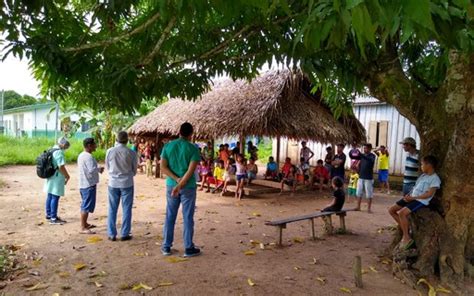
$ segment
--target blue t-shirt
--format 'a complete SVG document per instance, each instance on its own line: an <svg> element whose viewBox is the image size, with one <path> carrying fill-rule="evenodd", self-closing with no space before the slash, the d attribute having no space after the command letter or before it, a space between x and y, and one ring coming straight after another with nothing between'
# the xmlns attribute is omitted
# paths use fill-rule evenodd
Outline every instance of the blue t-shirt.
<svg viewBox="0 0 474 296"><path fill-rule="evenodd" d="M276 162L269 162L267 165L267 170L270 171L277 171L278 169Z"/></svg>
<svg viewBox="0 0 474 296"><path fill-rule="evenodd" d="M439 177L436 173L431 174L433 175L423 174L418 178L410 196L417 198L417 201L424 204L424 205L428 205L431 199L433 198L434 194L430 197L425 199L419 199L417 197L427 192L430 188L434 188L439 189L441 184L441 181Z"/></svg>
<svg viewBox="0 0 474 296"><path fill-rule="evenodd" d="M162 151L161 158L167 160L169 168L174 174L180 178L184 176L188 169L191 162L199 162L201 158L198 148L196 146L185 139L180 138L167 143L164 147ZM194 173L183 188L196 188L196 178ZM166 177L166 185L173 187L177 185L176 181L169 177Z"/></svg>

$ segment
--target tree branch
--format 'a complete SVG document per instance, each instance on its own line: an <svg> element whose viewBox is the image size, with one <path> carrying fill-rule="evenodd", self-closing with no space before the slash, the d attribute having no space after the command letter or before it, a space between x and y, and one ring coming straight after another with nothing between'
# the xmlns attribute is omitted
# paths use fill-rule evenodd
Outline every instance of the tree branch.
<svg viewBox="0 0 474 296"><path fill-rule="evenodd" d="M162 45L168 35L175 24L176 22L176 16L173 16L170 21L166 27L163 31L159 39L151 53L149 54L139 66L145 66L152 62L153 59L158 52L159 52Z"/></svg>
<svg viewBox="0 0 474 296"><path fill-rule="evenodd" d="M82 46L65 48L64 47L63 51L68 52L74 52L86 50L98 47L107 46L122 40L130 37L143 31L148 27L158 20L160 16L160 13L156 13L149 19L146 22L132 30L122 35L114 37L110 39L99 42L92 43L83 45Z"/></svg>

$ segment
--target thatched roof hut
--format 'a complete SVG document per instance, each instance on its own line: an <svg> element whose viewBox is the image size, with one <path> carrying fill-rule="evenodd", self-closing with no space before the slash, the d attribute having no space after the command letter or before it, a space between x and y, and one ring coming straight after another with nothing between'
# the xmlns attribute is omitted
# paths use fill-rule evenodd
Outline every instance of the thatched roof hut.
<svg viewBox="0 0 474 296"><path fill-rule="evenodd" d="M225 136L255 136L284 137L299 140L311 140L325 143L346 142L365 142L365 130L354 116L347 117L336 120L327 106L322 103L318 97L310 94L310 83L301 71L279 70L281 71L269 71L249 82L245 80L234 81L230 79L221 80L214 84L211 90L194 102L186 102L174 99L160 106L153 112L137 121L129 130L130 134L139 135L158 133L167 133L172 134L177 132L181 123L187 121L195 125L196 135L201 138L217 138Z"/></svg>

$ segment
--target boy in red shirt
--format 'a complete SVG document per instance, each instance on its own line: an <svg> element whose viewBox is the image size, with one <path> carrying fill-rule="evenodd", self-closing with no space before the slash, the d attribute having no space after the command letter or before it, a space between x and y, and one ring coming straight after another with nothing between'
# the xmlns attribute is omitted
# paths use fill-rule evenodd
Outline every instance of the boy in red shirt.
<svg viewBox="0 0 474 296"><path fill-rule="evenodd" d="M315 182L316 184L317 182L320 192L324 189L322 188L328 188L329 178L330 180L329 172L325 166L323 165L324 163L322 159L317 160L317 166L314 168L313 173L312 179L309 186L313 186Z"/></svg>

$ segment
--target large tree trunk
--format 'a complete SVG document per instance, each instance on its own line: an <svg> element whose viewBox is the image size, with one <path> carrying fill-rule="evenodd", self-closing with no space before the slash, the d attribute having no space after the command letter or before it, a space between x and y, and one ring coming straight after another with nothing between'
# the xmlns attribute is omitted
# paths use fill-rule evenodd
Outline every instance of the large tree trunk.
<svg viewBox="0 0 474 296"><path fill-rule="evenodd" d="M401 66L392 64L386 69L377 68L367 78L370 91L375 97L392 104L417 127L421 140L421 156L431 154L437 157L441 163L438 172L442 180L441 189L433 201L432 210L424 210L412 215L411 226L417 247L416 254L396 254L398 261L407 260L401 265L415 270L414 277L439 275L443 283L460 285L466 274L472 276L474 253L474 104L473 82L474 76L474 55L461 55L453 51L450 55L450 65L444 85L435 93L425 92L410 81L404 73Z"/></svg>

